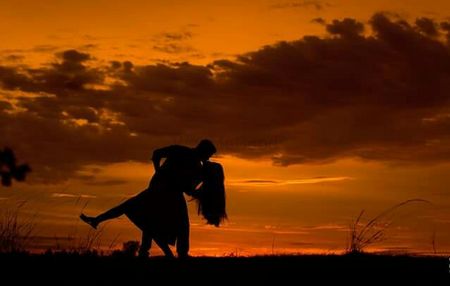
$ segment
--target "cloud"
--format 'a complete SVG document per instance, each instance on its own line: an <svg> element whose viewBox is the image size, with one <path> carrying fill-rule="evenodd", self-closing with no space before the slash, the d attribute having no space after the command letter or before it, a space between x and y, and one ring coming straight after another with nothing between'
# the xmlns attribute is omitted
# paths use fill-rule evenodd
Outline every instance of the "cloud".
<svg viewBox="0 0 450 286"><path fill-rule="evenodd" d="M437 25L434 20L429 18L424 17L422 18L418 18L415 23L420 32L422 32L428 36L429 36L433 37L438 35L439 33L437 26Z"/></svg>
<svg viewBox="0 0 450 286"><path fill-rule="evenodd" d="M25 57L22 55L15 54L11 54L6 56L3 58L7 61L16 62L22 61Z"/></svg>
<svg viewBox="0 0 450 286"><path fill-rule="evenodd" d="M325 6L326 7L330 6L330 4L328 3L317 0L305 0L301 1L297 1L281 3L273 4L270 7L274 9L280 9L299 8L313 8L317 10L323 10Z"/></svg>
<svg viewBox="0 0 450 286"><path fill-rule="evenodd" d="M8 101L4 101L0 100L0 111L4 112L9 111L13 109L13 107Z"/></svg>
<svg viewBox="0 0 450 286"><path fill-rule="evenodd" d="M136 65L129 61L104 64L87 53L74 50L57 53L54 61L37 68L29 68L23 65L0 65L0 85L4 92L18 94L12 99L0 99L0 131L3 143L15 149L19 158L29 162L34 171L30 179L45 182L58 182L72 176L84 166L130 161L149 162L152 149L169 144L195 145L201 138L210 137L218 146L219 152L244 158L270 158L278 165L332 162L337 159L350 157L399 164L416 164L449 162L450 156L450 100L450 46L445 38L448 34L450 23L431 24L434 20L420 18L413 23L377 12L366 26L354 19L334 20L325 25L328 35L324 37L306 36L295 41L277 43L237 56L235 60L218 60L206 65L195 65L188 62L144 65ZM11 113L11 103L17 111ZM36 96L23 96L19 94L32 94Z"/></svg>
<svg viewBox="0 0 450 286"><path fill-rule="evenodd" d="M440 25L441 29L446 33L447 42L450 46L450 20L446 22L442 22Z"/></svg>
<svg viewBox="0 0 450 286"><path fill-rule="evenodd" d="M337 35L343 37L356 37L361 35L364 30L364 25L354 19L348 18L346 18L342 20L333 20L332 24L326 25L326 28L328 32L332 35Z"/></svg>
<svg viewBox="0 0 450 286"><path fill-rule="evenodd" d="M168 41L178 41L182 40L191 39L193 35L192 32L186 31L182 31L180 32L165 32L158 35L158 37Z"/></svg>
<svg viewBox="0 0 450 286"><path fill-rule="evenodd" d="M157 51L169 54L176 54L195 53L198 51L187 42L193 37L193 33L189 31L180 31L178 32L166 32L155 35L152 40L155 43L152 48Z"/></svg>
<svg viewBox="0 0 450 286"><path fill-rule="evenodd" d="M58 48L58 47L54 45L38 45L34 47L33 47L32 51L37 52L47 53L48 52L53 52L59 49Z"/></svg>
<svg viewBox="0 0 450 286"><path fill-rule="evenodd" d="M324 25L326 24L326 20L325 19L321 17L316 17L318 18L314 18L310 21L313 23L320 24L320 25Z"/></svg>
<svg viewBox="0 0 450 286"><path fill-rule="evenodd" d="M261 179L234 180L227 182L227 185L236 186L259 186L263 187L268 186L274 187L273 186L293 185L308 184L312 184L328 182L333 182L353 179L350 177L313 177L315 178L293 179L287 179L283 180L275 179L271 180Z"/></svg>
<svg viewBox="0 0 450 286"><path fill-rule="evenodd" d="M185 53L196 51L192 46L188 45L184 45L176 43L163 43L165 44L155 45L154 44L153 49L158 51L170 54L174 54Z"/></svg>
<svg viewBox="0 0 450 286"><path fill-rule="evenodd" d="M77 194L60 193L52 193L51 197L56 198L96 198L96 196L81 194Z"/></svg>
<svg viewBox="0 0 450 286"><path fill-rule="evenodd" d="M85 185L96 186L114 186L126 184L128 181L120 179L111 179L107 180L96 180L88 181L84 183Z"/></svg>

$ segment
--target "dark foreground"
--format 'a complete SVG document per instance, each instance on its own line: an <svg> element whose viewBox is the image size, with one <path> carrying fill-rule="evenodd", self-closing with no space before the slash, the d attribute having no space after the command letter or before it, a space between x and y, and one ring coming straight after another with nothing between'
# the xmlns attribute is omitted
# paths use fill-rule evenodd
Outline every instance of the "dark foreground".
<svg viewBox="0 0 450 286"><path fill-rule="evenodd" d="M170 285L181 283L185 285L259 285L263 284L282 285L313 285L324 282L340 285L392 284L396 282L400 285L450 285L449 258L443 257L429 257L362 255L351 256L331 255L277 256L249 257L229 257L219 258L199 257L182 260L168 260L156 257L144 260L133 257L113 257L66 254L36 255L0 254L1 285L12 285L27 281L37 285Z"/></svg>

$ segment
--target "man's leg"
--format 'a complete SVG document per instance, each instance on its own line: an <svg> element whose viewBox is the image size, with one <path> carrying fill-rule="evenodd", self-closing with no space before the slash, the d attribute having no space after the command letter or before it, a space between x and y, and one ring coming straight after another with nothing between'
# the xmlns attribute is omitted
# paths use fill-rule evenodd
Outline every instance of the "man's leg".
<svg viewBox="0 0 450 286"><path fill-rule="evenodd" d="M176 244L177 254L178 252L178 257L182 258L184 257L188 257L189 249L189 240L190 230L189 219L187 210L187 206L185 204L186 208L183 212L180 223L178 233Z"/></svg>
<svg viewBox="0 0 450 286"><path fill-rule="evenodd" d="M145 258L149 256L149 251L151 247L152 243L152 237L151 233L147 231L143 231L142 233L142 237L141 244L139 251L138 256L142 258Z"/></svg>
<svg viewBox="0 0 450 286"><path fill-rule="evenodd" d="M161 249L164 253L167 258L173 258L174 256L172 252L172 251L167 243L163 242L160 240L156 238L155 239L156 244L157 244Z"/></svg>

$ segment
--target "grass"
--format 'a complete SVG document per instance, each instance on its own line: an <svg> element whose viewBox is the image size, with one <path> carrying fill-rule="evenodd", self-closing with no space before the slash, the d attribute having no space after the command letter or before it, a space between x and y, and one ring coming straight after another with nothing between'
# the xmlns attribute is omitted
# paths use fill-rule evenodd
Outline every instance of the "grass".
<svg viewBox="0 0 450 286"><path fill-rule="evenodd" d="M122 251L114 251L108 257L95 249L100 245L103 229L95 231L91 230L83 237L78 236L76 230L68 236L72 243L66 248L41 254L31 254L24 251L32 238L34 224L20 220L19 213L21 206L11 211L6 211L0 222L0 250L1 280L19 282L32 278L33 282L52 283L60 285L97 285L104 283L111 285L136 283L140 281L153 285L170 284L181 282L187 285L238 284L258 285L277 284L301 284L311 280L314 284L331 283L361 284L369 277L371 283L423 283L427 285L437 285L443 281L450 282L449 265L448 258L434 256L378 255L364 253L364 249L374 243L380 242L390 224L390 219L395 211L405 205L416 202L429 203L423 200L408 200L390 208L362 224L363 210L351 226L351 243L348 252L357 255L276 255L245 257L239 255L238 249L231 255L224 257L195 257L187 260L167 259L160 257L153 257L149 259L140 259L135 256L139 243L134 241L124 242ZM364 281L355 278L361 276L366 277ZM27 275L16 275L18 270ZM116 244L116 238L111 244Z"/></svg>
<svg viewBox="0 0 450 286"><path fill-rule="evenodd" d="M97 230L90 229L84 236L81 236L76 233L69 234L68 240L73 242L67 247L69 251L82 253L87 252L91 252L100 250L100 247L102 243L102 237L104 233L105 227L104 225Z"/></svg>
<svg viewBox="0 0 450 286"><path fill-rule="evenodd" d="M392 223L392 216L396 210L406 205L414 203L425 203L430 204L429 201L421 199L410 199L395 205L387 209L366 222L365 224L361 221L364 214L364 210L362 210L357 218L350 226L350 235L349 244L347 248L347 253L352 254L358 254L363 253L366 248L373 245L381 242L386 239L386 232ZM435 239L434 236L432 241L434 250L435 250Z"/></svg>
<svg viewBox="0 0 450 286"><path fill-rule="evenodd" d="M33 218L27 221L24 221L19 218L20 209L25 205L25 201L13 209L7 209L2 212L0 222L0 252L23 252L28 249L32 239L35 228L35 223Z"/></svg>

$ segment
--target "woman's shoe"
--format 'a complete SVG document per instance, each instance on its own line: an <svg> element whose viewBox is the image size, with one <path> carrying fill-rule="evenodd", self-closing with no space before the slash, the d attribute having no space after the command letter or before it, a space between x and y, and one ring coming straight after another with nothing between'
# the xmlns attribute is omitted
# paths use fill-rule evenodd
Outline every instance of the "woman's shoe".
<svg viewBox="0 0 450 286"><path fill-rule="evenodd" d="M83 213L80 215L80 219L88 224L95 229L97 229L98 223L94 217L90 217L83 214Z"/></svg>

